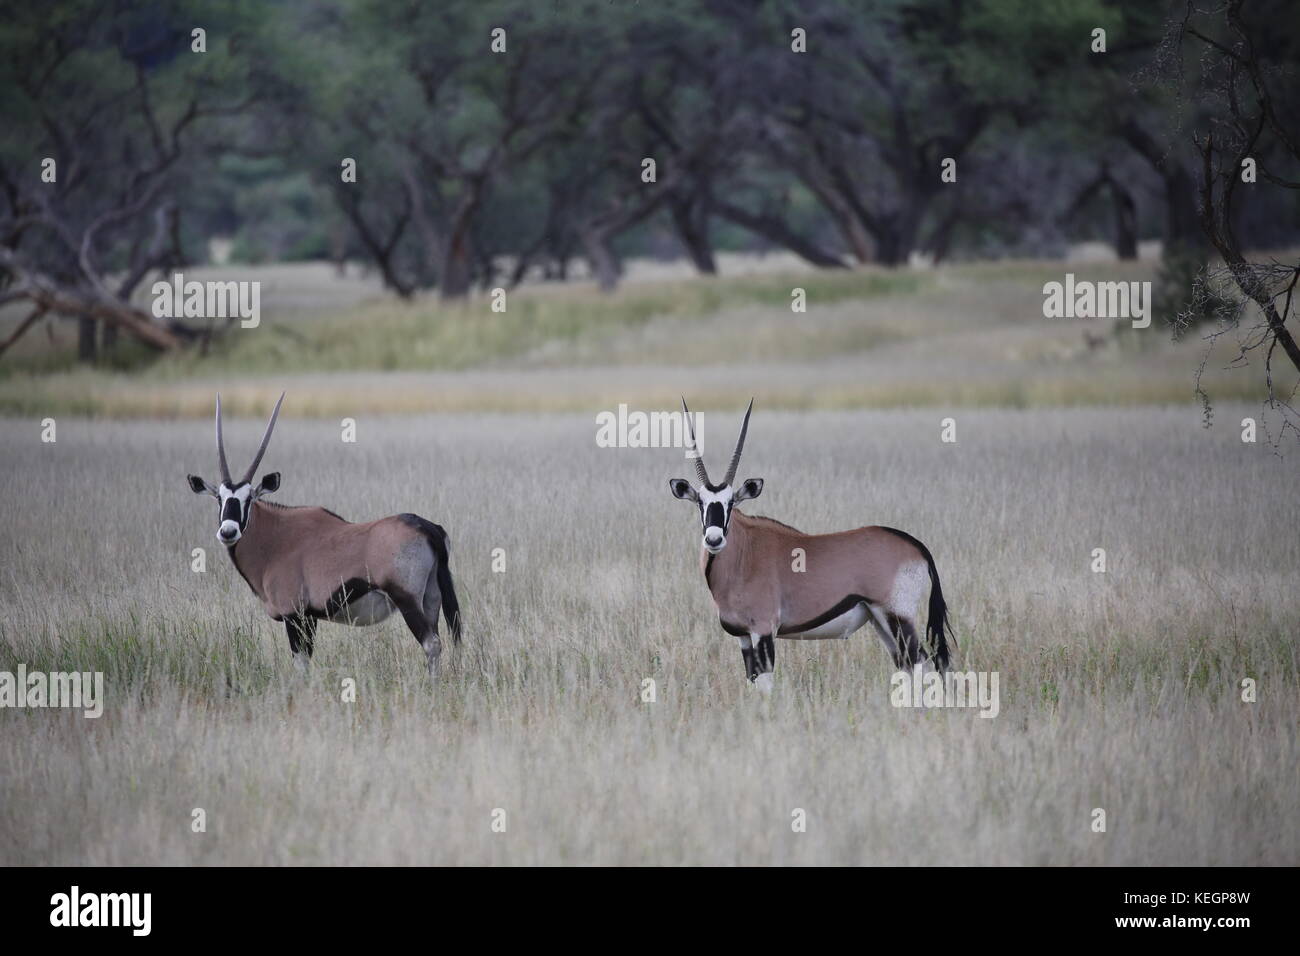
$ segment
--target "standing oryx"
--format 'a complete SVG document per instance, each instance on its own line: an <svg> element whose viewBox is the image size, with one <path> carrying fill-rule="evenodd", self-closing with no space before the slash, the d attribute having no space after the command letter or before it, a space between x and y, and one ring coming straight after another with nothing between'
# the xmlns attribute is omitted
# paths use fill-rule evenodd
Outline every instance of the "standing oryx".
<svg viewBox="0 0 1300 956"><path fill-rule="evenodd" d="M311 654L318 619L361 626L381 622L396 608L426 653L430 675L435 676L441 645L436 622L440 607L456 643L460 638L459 610L448 562L448 536L441 527L413 514L402 514L363 524L354 524L323 508L283 506L260 500L280 487L279 472L267 473L255 488L250 484L265 452L283 400L281 394L251 466L239 480L232 479L224 449L220 395L216 404L216 442L222 481L215 487L197 475L186 476L194 493L208 493L219 501L218 540L225 546L234 565L275 621L285 621L290 647L298 664L305 668Z"/></svg>
<svg viewBox="0 0 1300 956"><path fill-rule="evenodd" d="M928 637L933 661L944 671L949 660L947 611L933 557L921 542L900 530L884 527L865 527L833 534L807 535L769 518L744 514L733 506L762 493L763 479L748 479L732 489L754 401L750 401L727 473L720 484L711 483L696 443L691 415L683 398L683 408L699 487L683 479L670 479L672 495L698 504L703 530L702 567L724 629L739 640L748 678L762 689L770 689L775 659L774 637L802 639L845 638L870 620L899 668L921 663L916 611L929 583Z"/></svg>

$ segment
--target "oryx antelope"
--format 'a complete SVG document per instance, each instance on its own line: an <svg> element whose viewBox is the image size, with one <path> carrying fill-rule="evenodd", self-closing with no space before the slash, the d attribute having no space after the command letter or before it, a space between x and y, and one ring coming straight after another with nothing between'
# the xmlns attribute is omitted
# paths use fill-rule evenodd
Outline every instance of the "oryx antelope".
<svg viewBox="0 0 1300 956"><path fill-rule="evenodd" d="M239 480L232 479L224 446L220 395L216 405L216 443L222 482L216 486L193 474L187 476L192 491L211 495L219 501L218 541L224 545L234 565L274 621L284 621L294 661L305 669L311 655L318 620L361 626L378 623L397 609L426 654L430 674L435 677L441 646L437 624L440 608L456 642L460 640L460 613L448 562L449 539L443 528L415 514L402 514L367 523L351 523L325 508L283 506L262 499L281 485L279 472L266 473L255 488L250 484L267 448L283 399L280 395L252 464Z"/></svg>
<svg viewBox="0 0 1300 956"><path fill-rule="evenodd" d="M828 534L808 535L770 518L745 514L734 506L761 493L764 479L750 478L733 488L753 405L747 409L730 464L721 483L711 482L696 443L691 415L683 398L682 405L689 438L687 454L694 462L698 486L680 478L669 480L673 496L698 504L703 533L701 564L724 630L738 639L748 679L764 690L770 689L775 661L774 638L809 639L846 638L869 620L898 667L912 667L925 660L918 638L917 609L929 585L927 632L930 658L942 672L949 662L947 610L934 560L926 546L914 537L893 528L875 526Z"/></svg>

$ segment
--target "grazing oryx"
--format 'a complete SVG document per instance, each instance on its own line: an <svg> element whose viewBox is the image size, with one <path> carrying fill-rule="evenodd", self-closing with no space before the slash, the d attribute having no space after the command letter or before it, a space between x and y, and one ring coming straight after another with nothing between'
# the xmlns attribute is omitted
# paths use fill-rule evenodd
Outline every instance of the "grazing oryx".
<svg viewBox="0 0 1300 956"><path fill-rule="evenodd" d="M683 479L670 479L672 495L698 504L703 531L701 564L724 630L738 638L749 680L765 691L771 688L775 658L774 637L801 639L846 638L870 620L898 667L912 667L924 660L918 639L916 610L929 583L928 637L933 660L942 672L949 660L947 611L933 557L923 543L904 532L885 527L867 527L831 534L809 535L769 518L744 514L733 506L762 493L763 479L748 479L733 489L753 404L747 409L730 465L721 483L711 482L696 444L691 415L683 398L683 409L689 435L688 457L693 458L699 487Z"/></svg>
<svg viewBox="0 0 1300 956"><path fill-rule="evenodd" d="M225 546L232 562L274 620L284 622L295 661L304 670L312 653L316 625L320 619L359 626L381 622L396 608L426 653L430 675L435 677L441 646L436 622L441 607L455 642L460 640L459 608L448 563L448 537L443 528L413 514L401 514L362 524L351 523L324 508L284 506L261 500L280 486L280 473L267 473L255 488L250 484L267 448L283 399L281 394L252 463L240 480L232 480L224 448L220 395L216 405L216 441L222 482L216 487L196 475L187 475L192 491L211 495L219 501L218 540Z"/></svg>

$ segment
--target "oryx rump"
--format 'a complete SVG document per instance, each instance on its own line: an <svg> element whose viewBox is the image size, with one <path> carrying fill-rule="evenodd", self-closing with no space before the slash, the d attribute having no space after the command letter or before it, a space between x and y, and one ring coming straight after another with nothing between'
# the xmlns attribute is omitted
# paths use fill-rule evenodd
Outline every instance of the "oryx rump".
<svg viewBox="0 0 1300 956"><path fill-rule="evenodd" d="M435 676L441 647L436 620L441 609L456 642L461 638L459 609L448 563L448 536L441 527L413 514L401 514L362 524L351 523L324 508L284 506L261 500L280 486L280 473L267 473L256 487L250 484L265 452L283 400L281 394L253 462L240 480L231 478L224 447L220 395L216 407L216 441L222 480L216 487L194 474L187 477L193 492L210 494L219 501L218 540L225 546L232 562L273 619L284 622L295 661L305 667L312 653L316 626L320 619L359 626L377 623L397 609L426 654L430 674Z"/></svg>
<svg viewBox="0 0 1300 956"><path fill-rule="evenodd" d="M943 671L949 661L947 610L934 560L926 546L907 533L880 525L829 534L809 535L767 517L746 515L734 506L761 493L764 480L752 477L733 487L753 404L747 409L731 463L721 484L711 482L695 441L689 410L682 400L691 442L687 454L694 461L698 486L684 479L669 480L673 496L698 504L703 531L701 564L724 630L738 638L749 680L770 689L775 660L774 638L807 639L845 638L870 621L898 667L910 667L925 660L918 636L917 610L929 590L927 630L929 658Z"/></svg>

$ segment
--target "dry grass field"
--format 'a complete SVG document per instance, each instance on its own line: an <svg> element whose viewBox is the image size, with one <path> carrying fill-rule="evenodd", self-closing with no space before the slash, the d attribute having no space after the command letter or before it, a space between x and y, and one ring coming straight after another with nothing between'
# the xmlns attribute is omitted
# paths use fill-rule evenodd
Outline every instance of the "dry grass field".
<svg viewBox="0 0 1300 956"><path fill-rule="evenodd" d="M263 283L263 323L256 329L232 328L205 358L188 354L138 367L128 351L117 365L90 371L71 361L72 331L66 322L54 327L54 339L34 330L0 364L0 414L41 417L56 413L115 418L207 418L217 388L234 412L261 413L286 386L306 415L325 418L378 413L571 411L617 407L664 407L684 391L703 404L735 405L751 394L767 409L1042 407L1187 403L1192 400L1194 372L1205 356L1204 329L1175 342L1161 318L1140 332L1105 319L1044 319L1042 286L1071 272L1094 281L1154 279L1154 260L1127 263L1006 262L899 271L865 268L840 272L748 271L742 262L721 278L629 282L613 297L582 283L526 286L510 293L505 312L493 312L486 294L454 307L424 296L405 303L383 297L354 270L341 280L321 264L194 272L197 278L254 278ZM1228 368L1236 354L1231 335L1220 341L1206 363L1205 383L1215 400L1259 401L1262 372ZM1295 385L1294 375L1275 363L1278 388L1284 393ZM0 336L21 319L20 310L0 311ZM807 295L807 313L791 312L791 289Z"/></svg>
<svg viewBox="0 0 1300 956"><path fill-rule="evenodd" d="M185 473L216 471L208 421L108 421L60 416L56 444L41 444L36 417L0 418L4 489L0 517L0 670L103 670L106 709L97 721L64 711L0 709L0 864L565 864L1295 864L1300 861L1297 629L1300 625L1300 512L1293 460L1240 441L1233 424L1258 406L1219 406L1217 428L1204 430L1197 407L956 409L957 444L939 442L940 409L786 411L757 407L741 472L766 478L764 497L746 507L815 532L878 522L910 530L933 549L954 616L961 668L998 671L1002 708L994 720L970 710L897 710L889 704L890 664L875 638L861 631L848 642L778 643L775 691L767 698L748 689L734 640L721 632L698 567L699 526L691 507L670 498L666 479L687 473L680 450L597 448L594 414L358 414L355 445L292 390L263 470L282 470L281 502L323 504L356 521L411 509L448 527L467 637L431 687L418 646L397 620L367 630L322 625L311 676L296 676L282 629L267 619L215 541L216 506L186 489ZM728 382L727 411L702 399L714 459L733 438L743 376ZM227 426L235 467L252 451L263 421L246 417ZM1092 549L1106 548L1108 573L1090 571ZM191 571L191 549L207 549L207 572ZM1258 701L1241 701L1242 679L1257 681ZM1092 832L1093 808L1106 810L1107 832ZM641 702L643 679L656 680L657 701ZM207 832L191 832L194 808L206 811ZM340 699L347 678L356 680L356 702ZM794 810L806 812L806 832L792 832Z"/></svg>

